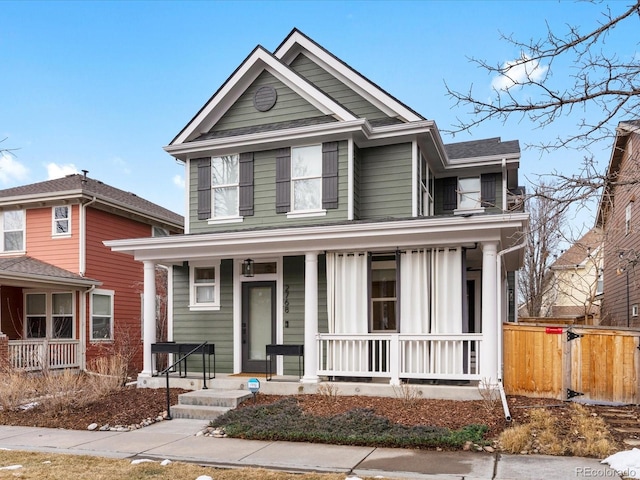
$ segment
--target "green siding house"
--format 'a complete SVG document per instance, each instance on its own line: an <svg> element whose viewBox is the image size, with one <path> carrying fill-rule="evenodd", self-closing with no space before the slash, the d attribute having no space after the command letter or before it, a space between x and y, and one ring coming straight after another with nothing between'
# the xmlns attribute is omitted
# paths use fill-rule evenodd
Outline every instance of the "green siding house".
<svg viewBox="0 0 640 480"><path fill-rule="evenodd" d="M144 263L144 378L156 373L151 347L155 340L155 294L152 273L156 264L169 265L172 272L171 325L170 338L177 343L214 343L217 374L257 374L266 372L267 345L294 345L304 352L304 369L298 373L298 358L278 357L273 374L309 383L342 378L372 380L397 385L404 381L475 381L501 378L501 323L510 317L508 296L514 289L512 273L522 265L523 237L529 220L518 198L519 143L495 138L444 145L435 122L415 112L295 28L272 53L258 45L164 150L184 165L186 182L185 235L104 242L115 251L127 253Z"/></svg>

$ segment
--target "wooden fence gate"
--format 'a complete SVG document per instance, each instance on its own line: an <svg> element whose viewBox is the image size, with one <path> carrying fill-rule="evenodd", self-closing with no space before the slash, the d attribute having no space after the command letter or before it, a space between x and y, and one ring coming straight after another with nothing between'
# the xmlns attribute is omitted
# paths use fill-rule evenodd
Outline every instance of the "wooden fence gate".
<svg viewBox="0 0 640 480"><path fill-rule="evenodd" d="M555 398L562 400L577 398L588 401L639 404L638 384L640 367L639 331L610 327L534 325L524 324L504 324L503 329L503 378L504 387L507 394Z"/></svg>

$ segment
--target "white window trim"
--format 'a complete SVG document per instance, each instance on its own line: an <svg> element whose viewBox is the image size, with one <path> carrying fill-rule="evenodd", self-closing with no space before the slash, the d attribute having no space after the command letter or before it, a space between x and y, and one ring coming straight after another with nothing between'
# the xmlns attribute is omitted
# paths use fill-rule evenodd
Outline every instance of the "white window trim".
<svg viewBox="0 0 640 480"><path fill-rule="evenodd" d="M115 317L114 310L114 303L115 292L112 290L96 289L91 292L90 297L90 313L89 317L90 321L89 330L90 340L92 343L109 342L114 342L114 321ZM93 301L94 295L110 296L111 306L110 338L93 338L93 319L94 315L93 308Z"/></svg>
<svg viewBox="0 0 640 480"><path fill-rule="evenodd" d="M23 337L27 339L37 339L41 337L28 337L28 328L27 297L30 295L45 295L45 338L56 340L72 340L77 338L76 325L76 305L75 292L71 291L57 290L53 291L47 290L26 290L23 294L24 314ZM71 294L71 307L72 327L71 338L62 338L53 336L53 294Z"/></svg>
<svg viewBox="0 0 640 480"><path fill-rule="evenodd" d="M72 226L71 222L72 214L72 209L70 205L56 205L51 208L52 216L52 237L57 238L66 238L71 237ZM62 220L66 220L68 225L68 232L58 233L56 227L56 223ZM55 219L55 212L56 208L67 208L67 217L64 219Z"/></svg>
<svg viewBox="0 0 640 480"><path fill-rule="evenodd" d="M21 209L23 219L22 217L23 224L22 227L22 250L6 250L4 242L4 234L8 232L4 229L4 215L0 213L0 254L13 255L17 253L22 253L26 251L26 213L24 209ZM9 230L9 232L14 232L19 230ZM9 210L4 211L8 212Z"/></svg>
<svg viewBox="0 0 640 480"><path fill-rule="evenodd" d="M189 311L216 311L220 310L220 286L221 282L220 273L220 259L215 260L194 262L189 261ZM196 287L194 279L194 268L203 268L201 267L214 268L215 272L214 289L214 301L209 303L196 303Z"/></svg>
<svg viewBox="0 0 640 480"><path fill-rule="evenodd" d="M241 223L244 221L244 217L240 216L236 216L238 217L222 217L209 219L208 222L209 225L225 224L236 223Z"/></svg>
<svg viewBox="0 0 640 480"><path fill-rule="evenodd" d="M209 224L216 223L216 222L223 223L229 222L241 217L239 215L215 216L215 193L216 189L235 187L236 189L236 211L239 211L240 183L240 172L239 154L225 155L228 156L235 156L237 159L237 177L238 181L236 183L220 184L214 184L213 164L213 160L224 156L217 156L211 157L210 163L211 167L211 217L209 220Z"/></svg>
<svg viewBox="0 0 640 480"><path fill-rule="evenodd" d="M295 182L303 180L320 180L320 188L319 195L320 205L322 205L322 181L323 177L322 160L322 144L311 144L307 145L302 145L294 147L291 147L290 162L291 175L290 176L290 203L291 209L287 214L287 218L297 218L318 216L322 216L326 215L326 211L321 207L317 209L295 210ZM321 166L319 175L314 175L294 176L293 172L294 150L308 147L319 147Z"/></svg>

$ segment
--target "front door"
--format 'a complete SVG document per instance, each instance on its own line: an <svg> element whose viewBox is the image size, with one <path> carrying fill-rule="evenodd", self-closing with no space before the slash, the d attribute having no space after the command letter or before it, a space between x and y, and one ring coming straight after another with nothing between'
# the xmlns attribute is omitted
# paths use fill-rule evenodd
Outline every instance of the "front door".
<svg viewBox="0 0 640 480"><path fill-rule="evenodd" d="M276 323L276 281L262 281L260 282L243 282L242 287L242 370L246 373L266 373L266 345L275 343Z"/></svg>

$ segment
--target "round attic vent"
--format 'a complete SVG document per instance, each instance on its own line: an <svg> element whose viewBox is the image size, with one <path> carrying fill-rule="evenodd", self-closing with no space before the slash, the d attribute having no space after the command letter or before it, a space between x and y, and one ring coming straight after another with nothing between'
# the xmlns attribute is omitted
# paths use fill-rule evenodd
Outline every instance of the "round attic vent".
<svg viewBox="0 0 640 480"><path fill-rule="evenodd" d="M265 112L271 109L275 105L277 98L277 92L273 87L269 86L262 86L255 92L253 102L254 100L254 106L258 111Z"/></svg>

